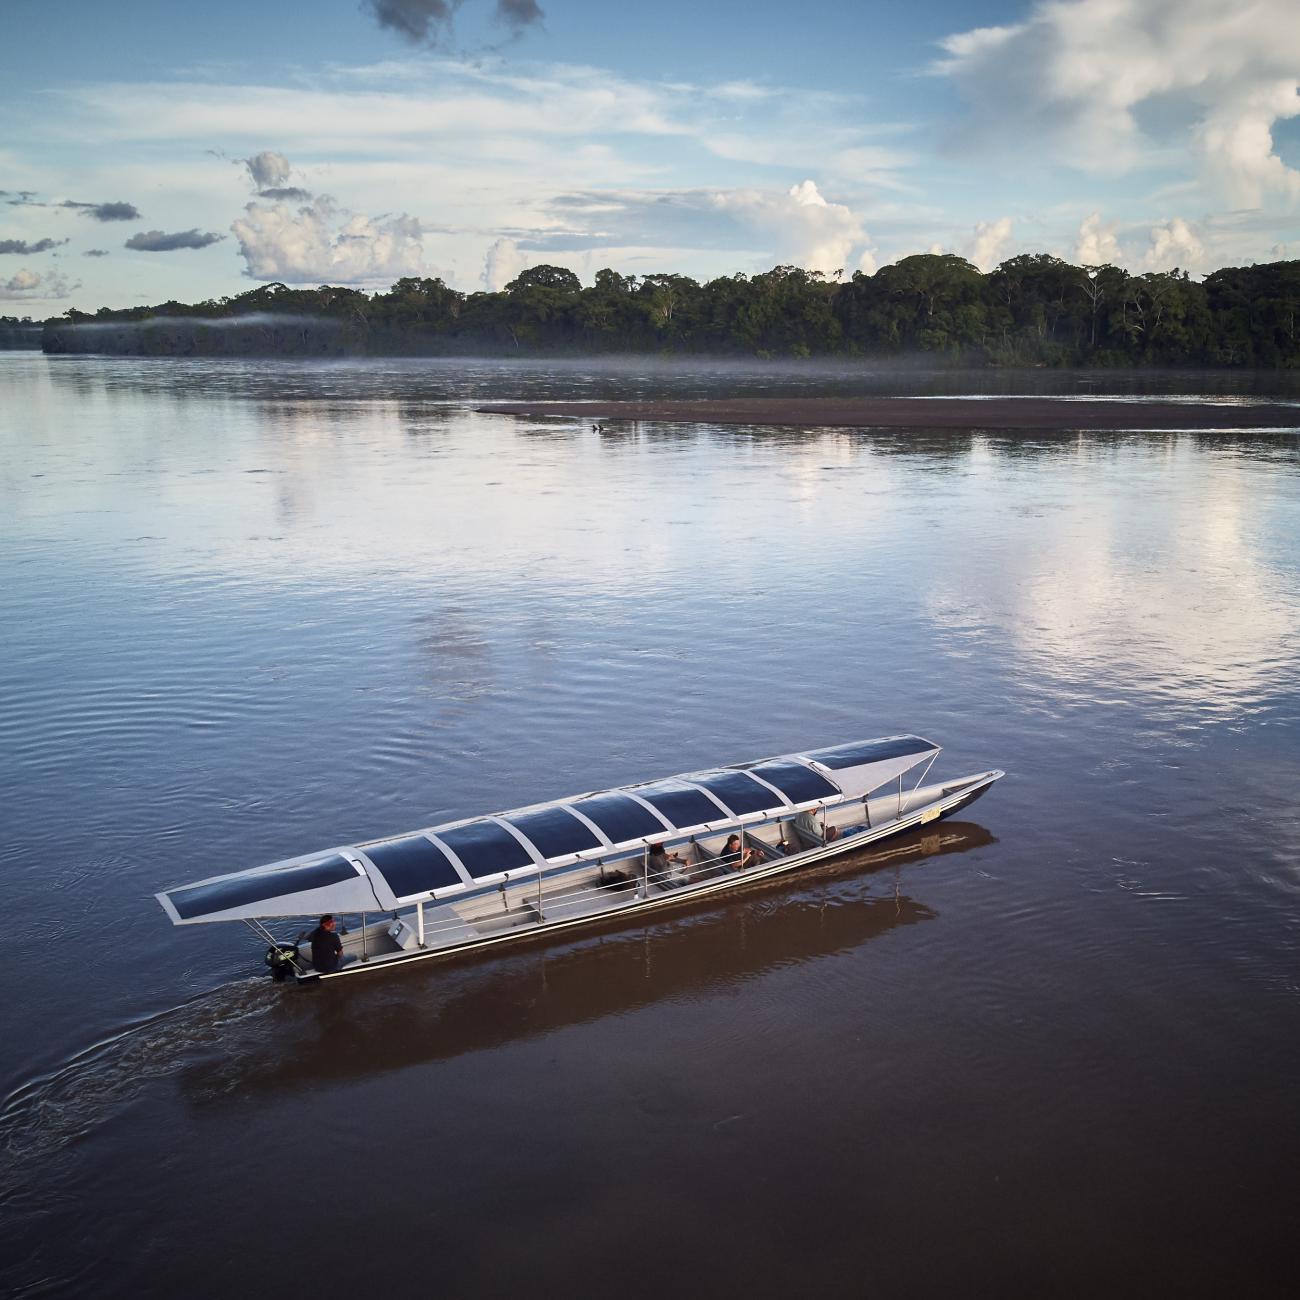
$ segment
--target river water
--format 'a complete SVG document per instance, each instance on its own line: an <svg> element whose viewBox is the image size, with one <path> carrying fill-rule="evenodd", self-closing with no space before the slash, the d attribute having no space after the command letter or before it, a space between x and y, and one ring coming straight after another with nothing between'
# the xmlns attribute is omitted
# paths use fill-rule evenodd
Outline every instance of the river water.
<svg viewBox="0 0 1300 1300"><path fill-rule="evenodd" d="M1297 381L1255 376L1071 376L422 362L327 365L0 356L0 758L5 995L0 1011L0 1293L224 1296L306 1285L367 1294L1072 1295L1293 1295L1300 1123L1300 434L889 432L519 421L473 413L475 401L523 397L1002 391L1300 397ZM936 776L1003 767L1009 776L959 821L709 906L453 965L428 964L317 988L272 985L242 929L169 926L153 890L312 849L607 785L900 730L944 743Z"/></svg>

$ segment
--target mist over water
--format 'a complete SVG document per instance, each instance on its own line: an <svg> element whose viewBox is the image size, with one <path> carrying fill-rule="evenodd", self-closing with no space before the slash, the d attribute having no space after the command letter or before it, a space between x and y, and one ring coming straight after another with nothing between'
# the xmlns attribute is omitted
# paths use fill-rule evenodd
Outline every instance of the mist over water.
<svg viewBox="0 0 1300 1300"><path fill-rule="evenodd" d="M979 1284L994 1293L1284 1295L1292 1280L1300 1027L1300 441L1295 434L1007 434L996 429L891 432L509 420L472 411L487 399L836 393L1297 397L1294 379L1254 375L1053 375L628 363L371 362L328 365L62 358L0 355L0 858L9 994L0 1007L0 1290L22 1294L199 1294L301 1284L323 1247L334 1285L374 1288L378 1269L463 1294L501 1291L960 1294ZM248 935L225 927L171 928L150 895L159 888L307 850L626 781L903 729L941 741L943 776L1001 766L1010 774L959 823L705 907L454 965L427 964L318 990L272 986Z"/></svg>

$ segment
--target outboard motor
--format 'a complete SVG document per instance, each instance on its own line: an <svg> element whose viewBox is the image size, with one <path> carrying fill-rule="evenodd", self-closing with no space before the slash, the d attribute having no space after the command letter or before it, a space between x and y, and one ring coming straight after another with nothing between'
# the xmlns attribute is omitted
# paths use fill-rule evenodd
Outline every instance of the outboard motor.
<svg viewBox="0 0 1300 1300"><path fill-rule="evenodd" d="M264 961L275 981L282 982L292 974L299 957L299 949L296 943L277 943L268 947L264 955Z"/></svg>

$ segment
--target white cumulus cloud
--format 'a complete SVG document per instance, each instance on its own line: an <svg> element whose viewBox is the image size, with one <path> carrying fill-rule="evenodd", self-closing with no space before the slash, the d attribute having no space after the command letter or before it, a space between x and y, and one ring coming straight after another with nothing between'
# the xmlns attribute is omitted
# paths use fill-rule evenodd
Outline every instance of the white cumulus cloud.
<svg viewBox="0 0 1300 1300"><path fill-rule="evenodd" d="M0 300L21 302L34 301L52 301L66 298L80 286L80 282L73 283L65 276L57 272L51 272L43 275L24 267L8 279L0 282Z"/></svg>
<svg viewBox="0 0 1300 1300"><path fill-rule="evenodd" d="M497 292L503 289L525 269L527 260L514 240L507 238L500 238L493 243L486 254L482 278L485 288L490 292Z"/></svg>
<svg viewBox="0 0 1300 1300"><path fill-rule="evenodd" d="M263 151L255 155L241 160L245 165L255 185L260 189L284 186L288 181L291 171L291 166L288 160L283 154L273 151Z"/></svg>
<svg viewBox="0 0 1300 1300"><path fill-rule="evenodd" d="M609 248L728 250L747 268L768 270L774 262L826 273L873 265L876 251L858 215L844 204L826 200L813 180L806 180L787 189L583 190L555 196L546 207L550 227L517 240L522 248L552 252L594 253Z"/></svg>
<svg viewBox="0 0 1300 1300"><path fill-rule="evenodd" d="M713 203L720 210L738 217L742 223L770 239L778 261L829 274L850 266L853 248L868 242L869 238L858 217L845 205L827 201L812 180L805 180L783 193L748 190L719 191L714 194Z"/></svg>
<svg viewBox="0 0 1300 1300"><path fill-rule="evenodd" d="M1079 229L1073 255L1074 263L1085 266L1118 265L1122 262L1122 253L1116 234L1118 223L1103 223L1100 212L1093 212L1083 219Z"/></svg>
<svg viewBox="0 0 1300 1300"><path fill-rule="evenodd" d="M250 278L291 283L328 283L345 284L378 282L421 273L424 268L419 220L407 215L372 217L341 209L327 196L322 196L296 209L282 202L268 204L250 203L232 225Z"/></svg>
<svg viewBox="0 0 1300 1300"><path fill-rule="evenodd" d="M1272 131L1280 120L1300 116L1300 22L1295 0L1253 0L1242 6L1217 0L1038 0L1023 23L956 34L942 42L946 55L936 69L953 79L985 126L1001 140L1022 140L1026 132L1045 129L1057 139L1065 163L1101 171L1122 171L1150 158L1156 146L1183 159L1217 198L1236 206L1257 206L1270 198L1300 199L1300 174L1278 155Z"/></svg>
<svg viewBox="0 0 1300 1300"><path fill-rule="evenodd" d="M1011 217L1005 216L993 222L981 222L976 225L974 238L969 250L969 260L982 271L987 272L992 270L1003 260L1007 246L1011 238L1013 222Z"/></svg>
<svg viewBox="0 0 1300 1300"><path fill-rule="evenodd" d="M1143 268L1152 271L1165 271L1177 268L1190 271L1196 271L1202 268L1206 258L1206 251L1199 237L1184 219L1177 217L1152 227L1150 233L1150 246L1143 259Z"/></svg>

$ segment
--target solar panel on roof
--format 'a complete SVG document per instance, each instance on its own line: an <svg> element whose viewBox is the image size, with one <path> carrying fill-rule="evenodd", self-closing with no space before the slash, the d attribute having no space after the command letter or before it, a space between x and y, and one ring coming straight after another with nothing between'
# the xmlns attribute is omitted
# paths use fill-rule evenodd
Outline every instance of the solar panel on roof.
<svg viewBox="0 0 1300 1300"><path fill-rule="evenodd" d="M890 759L929 752L938 748L933 743L915 736L900 736L852 743L811 752L805 755L834 770L838 770Z"/></svg>
<svg viewBox="0 0 1300 1300"><path fill-rule="evenodd" d="M381 873L396 896L406 897L461 883L461 878L444 852L422 835L416 835L369 846L363 850Z"/></svg>
<svg viewBox="0 0 1300 1300"><path fill-rule="evenodd" d="M779 796L741 771L719 771L690 776L691 782L709 790L737 815L753 812L782 809L785 805Z"/></svg>
<svg viewBox="0 0 1300 1300"><path fill-rule="evenodd" d="M614 844L666 833L663 824L647 809L626 795L615 793L607 793L572 802L569 806L593 822Z"/></svg>
<svg viewBox="0 0 1300 1300"><path fill-rule="evenodd" d="M440 840L453 850L471 876L477 878L532 864L532 859L525 847L505 828L493 822L478 821L448 830L438 830L434 832Z"/></svg>
<svg viewBox="0 0 1300 1300"><path fill-rule="evenodd" d="M248 877L230 879L173 891L168 895L179 917L186 920L298 892L320 888L358 877L354 865L337 854L322 861Z"/></svg>
<svg viewBox="0 0 1300 1300"><path fill-rule="evenodd" d="M651 804L675 826L681 828L701 825L723 819L726 815L700 790L678 782L661 782L651 786L637 787L636 794Z"/></svg>
<svg viewBox="0 0 1300 1300"><path fill-rule="evenodd" d="M590 828L561 806L509 816L506 820L525 835L545 858L554 858L598 847L600 842Z"/></svg>
<svg viewBox="0 0 1300 1300"><path fill-rule="evenodd" d="M839 795L841 791L821 774L794 760L770 760L745 769L780 789L792 803L828 798Z"/></svg>

